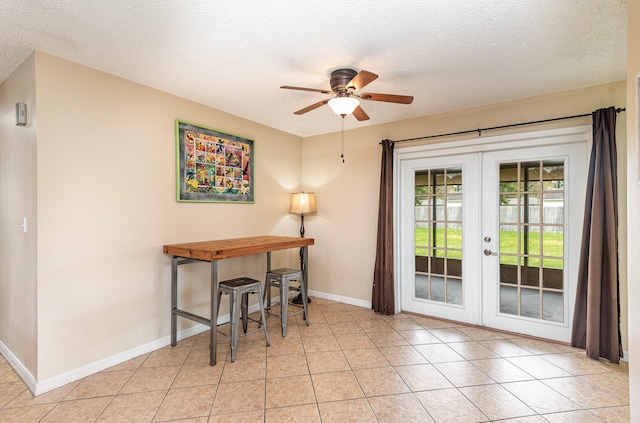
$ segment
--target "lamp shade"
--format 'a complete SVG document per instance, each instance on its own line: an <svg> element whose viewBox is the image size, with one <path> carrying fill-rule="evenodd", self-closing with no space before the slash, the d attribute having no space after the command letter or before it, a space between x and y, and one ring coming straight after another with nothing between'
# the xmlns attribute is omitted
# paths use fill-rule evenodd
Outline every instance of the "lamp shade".
<svg viewBox="0 0 640 423"><path fill-rule="evenodd" d="M298 214L304 214L313 213L317 212L316 206L315 195L314 193L303 193L292 193L290 200L290 208L289 213Z"/></svg>
<svg viewBox="0 0 640 423"><path fill-rule="evenodd" d="M336 114L341 115L349 115L359 106L359 102L357 99L350 97L338 97L331 99L328 103L331 108Z"/></svg>

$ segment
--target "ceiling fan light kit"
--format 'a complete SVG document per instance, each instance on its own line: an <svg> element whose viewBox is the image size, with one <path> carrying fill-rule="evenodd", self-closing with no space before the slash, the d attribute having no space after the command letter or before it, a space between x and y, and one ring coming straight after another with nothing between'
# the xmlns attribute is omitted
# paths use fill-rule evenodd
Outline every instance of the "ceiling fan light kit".
<svg viewBox="0 0 640 423"><path fill-rule="evenodd" d="M328 104L336 115L344 116L352 114L359 105L359 101L357 99L350 97L337 97L329 100Z"/></svg>

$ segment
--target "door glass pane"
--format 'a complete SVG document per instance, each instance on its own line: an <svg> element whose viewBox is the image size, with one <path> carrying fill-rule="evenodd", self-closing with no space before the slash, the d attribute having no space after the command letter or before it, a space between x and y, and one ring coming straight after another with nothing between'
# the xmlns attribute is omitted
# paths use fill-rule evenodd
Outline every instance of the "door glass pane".
<svg viewBox="0 0 640 423"><path fill-rule="evenodd" d="M526 191L533 192L538 192L540 189L540 162L536 162L524 163L522 165L524 173L525 179L524 183Z"/></svg>
<svg viewBox="0 0 640 423"><path fill-rule="evenodd" d="M563 295L561 292L557 292L543 291L542 307L543 309L543 319L545 320L557 322L564 322L564 314Z"/></svg>
<svg viewBox="0 0 640 423"><path fill-rule="evenodd" d="M518 212L519 211L518 204L518 196L515 194L500 194L499 198L500 204L499 208L500 216L500 222L509 223L515 223L519 221Z"/></svg>
<svg viewBox="0 0 640 423"><path fill-rule="evenodd" d="M430 281L431 279L430 295L431 295L429 299L433 301L444 302L445 296L445 277L439 277L431 276Z"/></svg>
<svg viewBox="0 0 640 423"><path fill-rule="evenodd" d="M461 208L462 200L462 196L456 193L457 194L451 194L447 195L447 220L450 222L462 222Z"/></svg>
<svg viewBox="0 0 640 423"><path fill-rule="evenodd" d="M501 256L500 271L500 284L507 284L518 285L518 276L517 272L519 267L512 263L503 263Z"/></svg>
<svg viewBox="0 0 640 423"><path fill-rule="evenodd" d="M462 168L444 168L442 169L428 169L415 172L414 232L415 246L415 281L414 298L440 302L449 304L462 305L462 206Z"/></svg>
<svg viewBox="0 0 640 423"><path fill-rule="evenodd" d="M545 160L543 163L543 167L544 191L547 192L552 192L556 190L560 191L564 191L564 163L560 160Z"/></svg>
<svg viewBox="0 0 640 423"><path fill-rule="evenodd" d="M447 278L447 303L453 303L451 304L461 305L463 304L462 297L462 282L461 278Z"/></svg>
<svg viewBox="0 0 640 423"><path fill-rule="evenodd" d="M543 240L543 249L542 254L548 257L552 256L561 258L564 254L564 235L562 231L563 227L561 226L545 226L542 234Z"/></svg>
<svg viewBox="0 0 640 423"><path fill-rule="evenodd" d="M421 209L417 208L421 206L427 206L428 208L430 201L430 197L421 195L416 195L415 200L415 205L417 206L415 210L416 214L416 219L419 219L424 217L417 213Z"/></svg>
<svg viewBox="0 0 640 423"><path fill-rule="evenodd" d="M560 258L544 258L543 261L543 265L545 269L557 269L561 270L564 268L564 264L562 259Z"/></svg>
<svg viewBox="0 0 640 423"><path fill-rule="evenodd" d="M520 308L521 306L520 314L521 316L541 319L540 300L540 291L535 289L520 289Z"/></svg>
<svg viewBox="0 0 640 423"><path fill-rule="evenodd" d="M520 222L523 223L535 224L540 222L540 195L533 193L525 193L520 196Z"/></svg>
<svg viewBox="0 0 640 423"><path fill-rule="evenodd" d="M564 193L557 189L555 192L543 194L543 205L544 203L543 212L542 223L547 224L553 224L562 226L564 222L564 203L563 199Z"/></svg>
<svg viewBox="0 0 640 423"><path fill-rule="evenodd" d="M462 236L461 223L449 223L447 226L446 238L447 248L451 250L451 249L460 250L462 249ZM461 257L461 250L460 252L460 259Z"/></svg>
<svg viewBox="0 0 640 423"><path fill-rule="evenodd" d="M501 286L500 289L500 312L508 314L517 315L519 314L518 289L517 287Z"/></svg>
<svg viewBox="0 0 640 423"><path fill-rule="evenodd" d="M564 162L559 160L506 163L500 165L499 227L500 299L500 311L507 314L551 321L564 321L563 282L564 246L563 238L564 228Z"/></svg>
<svg viewBox="0 0 640 423"><path fill-rule="evenodd" d="M539 283L539 268L533 264L530 266L527 264L528 260L524 259L525 265L520 267L521 277L520 282L521 280L521 285L538 287Z"/></svg>
<svg viewBox="0 0 640 423"><path fill-rule="evenodd" d="M533 226L529 225L519 225L520 231L520 254L527 255L540 256L540 227L536 225Z"/></svg>
<svg viewBox="0 0 640 423"><path fill-rule="evenodd" d="M524 225L520 227L521 233L520 235L522 240L522 249L521 253L524 254L538 256L540 255L540 227L537 225L528 226L530 225Z"/></svg>
<svg viewBox="0 0 640 423"><path fill-rule="evenodd" d="M429 299L429 294L428 290L429 288L429 276L427 275L416 272L415 277L415 287L414 294L416 298L423 299Z"/></svg>
<svg viewBox="0 0 640 423"><path fill-rule="evenodd" d="M519 235L516 231L517 227L516 225L500 225L499 240L500 250L501 254L508 255L514 255L518 254L520 250L519 243Z"/></svg>
<svg viewBox="0 0 640 423"><path fill-rule="evenodd" d="M518 172L519 170L516 164L510 164L506 163L501 165L500 169L500 173L499 190L501 193L516 192L522 191L517 186L518 182L521 178L518 177Z"/></svg>
<svg viewBox="0 0 640 423"><path fill-rule="evenodd" d="M432 174L434 182L434 192L437 193L442 193L446 192L444 170L441 172L436 171L432 173Z"/></svg>
<svg viewBox="0 0 640 423"><path fill-rule="evenodd" d="M552 268L547 265L543 267L543 287L551 289L562 290L563 288L563 272L562 268Z"/></svg>
<svg viewBox="0 0 640 423"><path fill-rule="evenodd" d="M462 277L462 269L461 265L462 265L460 258L460 254L453 254L454 258L447 258L447 275L451 277Z"/></svg>
<svg viewBox="0 0 640 423"><path fill-rule="evenodd" d="M445 274L444 262L444 258L442 258L443 250L436 250L435 252L436 258L435 256L432 260L432 266L430 270L430 274L440 275L444 276ZM440 257L437 256L440 255Z"/></svg>
<svg viewBox="0 0 640 423"><path fill-rule="evenodd" d="M447 173L448 183L447 181L448 192L462 192L462 170L459 168L447 168Z"/></svg>

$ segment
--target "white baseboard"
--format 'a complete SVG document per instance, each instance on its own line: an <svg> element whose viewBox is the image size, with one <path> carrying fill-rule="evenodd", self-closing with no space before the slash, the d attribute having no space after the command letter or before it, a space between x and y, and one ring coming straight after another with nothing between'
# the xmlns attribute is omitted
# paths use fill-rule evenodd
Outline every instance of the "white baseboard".
<svg viewBox="0 0 640 423"><path fill-rule="evenodd" d="M37 396L93 374L168 345L170 345L171 340L170 335L162 338L139 346L106 358L41 381L36 381L34 377L3 343L0 341L0 352L20 377L33 395ZM189 328L178 332L176 337L180 340L196 335L209 329L207 325L197 324ZM219 317L218 324L227 323L229 320L229 313ZM257 304L250 307L250 312L259 311Z"/></svg>
<svg viewBox="0 0 640 423"><path fill-rule="evenodd" d="M32 375L21 364L14 366L12 361L10 363L14 369L22 368L26 374L25 378L16 370L31 392L36 396L47 392L111 367L166 346L171 344L170 335L142 345L70 371L39 382L36 382ZM177 335L178 340L185 339L203 332L209 330L209 326L200 324L196 324L189 328L178 332ZM219 316L218 320L218 324L228 323L231 315L227 314ZM258 303L249 307L249 313L259 311ZM272 304L278 304L280 299L272 297ZM0 352L2 346L0 343ZM14 360L19 363L18 359Z"/></svg>
<svg viewBox="0 0 640 423"><path fill-rule="evenodd" d="M629 351L627 350L623 350L623 356L620 361L629 362Z"/></svg>
<svg viewBox="0 0 640 423"><path fill-rule="evenodd" d="M15 355L7 347L4 343L0 341L0 353L23 381L29 390L33 393L35 389L37 383L35 377L31 373Z"/></svg>
<svg viewBox="0 0 640 423"><path fill-rule="evenodd" d="M370 309L371 307L371 301L367 301L338 295L321 292L319 291L309 290L309 296L338 302Z"/></svg>
<svg viewBox="0 0 640 423"><path fill-rule="evenodd" d="M72 370L62 374L37 382L35 389L31 391L36 396L47 392L111 367L163 347L170 344L170 335L162 338L139 346L106 358ZM179 340L187 338L208 329L208 326L198 324L177 333Z"/></svg>
<svg viewBox="0 0 640 423"><path fill-rule="evenodd" d="M37 396L116 365L166 346L170 344L170 335L162 338L136 347L47 379L38 382L29 371L0 340L0 352L33 394ZM309 295L315 297L371 309L371 302L333 294L310 290ZM208 330L209 326L197 324L177 333L178 340L182 340ZM229 319L229 314L219 316L218 324L227 323ZM250 314L259 310L258 305L254 304L249 309ZM272 301L272 305L279 304L279 298L275 297ZM292 295L297 295L294 291Z"/></svg>

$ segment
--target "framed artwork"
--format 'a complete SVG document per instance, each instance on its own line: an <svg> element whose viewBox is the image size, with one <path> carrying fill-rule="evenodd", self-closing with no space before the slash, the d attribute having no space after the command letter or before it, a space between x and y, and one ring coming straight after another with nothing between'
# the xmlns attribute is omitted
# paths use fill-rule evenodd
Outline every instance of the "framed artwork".
<svg viewBox="0 0 640 423"><path fill-rule="evenodd" d="M255 194L254 181L254 140L218 131L213 129L176 120L177 164L177 202L220 202L253 203Z"/></svg>

